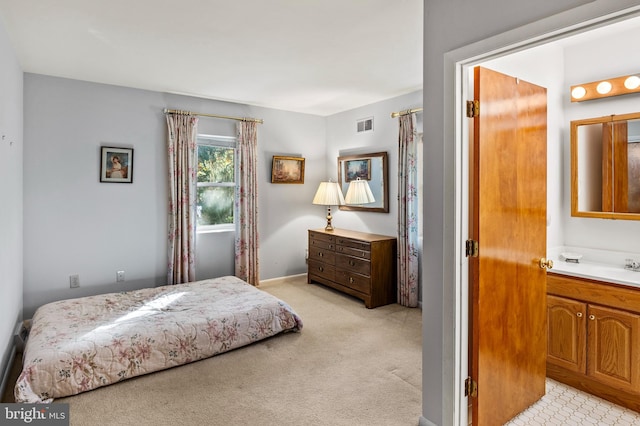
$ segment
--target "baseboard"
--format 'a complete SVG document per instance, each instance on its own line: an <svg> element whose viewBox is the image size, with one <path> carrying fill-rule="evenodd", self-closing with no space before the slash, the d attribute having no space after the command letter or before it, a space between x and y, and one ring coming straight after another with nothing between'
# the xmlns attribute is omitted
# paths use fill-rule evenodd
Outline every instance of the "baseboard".
<svg viewBox="0 0 640 426"><path fill-rule="evenodd" d="M268 279L264 280L260 280L260 283L267 283L275 281L285 280L290 279L294 279L305 276L307 275L306 271L305 273L286 276ZM416 306L420 309L422 309L422 302L420 299L418 302L418 306Z"/></svg>
<svg viewBox="0 0 640 426"><path fill-rule="evenodd" d="M434 423L433 423L425 418L426 417L421 416L419 419L419 426L438 426Z"/></svg>
<svg viewBox="0 0 640 426"><path fill-rule="evenodd" d="M274 281L278 281L282 280L293 279L304 276L306 277L307 273L305 271L305 273L293 275L286 276L268 279L262 280L260 280L260 283L266 283Z"/></svg>
<svg viewBox="0 0 640 426"><path fill-rule="evenodd" d="M2 365L2 380L0 384L0 396L1 398L4 394L9 381L11 378L12 367L16 357L17 351L15 342L12 338L11 347L8 358L5 364Z"/></svg>
<svg viewBox="0 0 640 426"><path fill-rule="evenodd" d="M4 354L9 354L3 359L2 370L2 379L0 383L0 398L3 397L8 383L12 378L13 367L17 354L23 352L30 328L31 320L27 320L23 321L19 321L15 326L14 331L8 349Z"/></svg>

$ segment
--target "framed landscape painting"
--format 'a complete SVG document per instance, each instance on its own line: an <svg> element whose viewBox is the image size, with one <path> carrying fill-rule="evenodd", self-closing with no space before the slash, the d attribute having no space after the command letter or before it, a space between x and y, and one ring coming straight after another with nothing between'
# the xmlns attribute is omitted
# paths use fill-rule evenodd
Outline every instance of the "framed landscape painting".
<svg viewBox="0 0 640 426"><path fill-rule="evenodd" d="M125 183L132 183L133 167L133 148L128 148L106 147L101 147L100 166L100 182Z"/></svg>
<svg viewBox="0 0 640 426"><path fill-rule="evenodd" d="M349 160L344 162L345 166L345 172L344 174L345 178L345 182L349 182L355 180L359 178L363 180L371 180L371 161L370 157L365 159L357 159Z"/></svg>
<svg viewBox="0 0 640 426"><path fill-rule="evenodd" d="M301 157L273 156L272 165L272 176L271 183L292 184L304 184L304 173L305 159Z"/></svg>

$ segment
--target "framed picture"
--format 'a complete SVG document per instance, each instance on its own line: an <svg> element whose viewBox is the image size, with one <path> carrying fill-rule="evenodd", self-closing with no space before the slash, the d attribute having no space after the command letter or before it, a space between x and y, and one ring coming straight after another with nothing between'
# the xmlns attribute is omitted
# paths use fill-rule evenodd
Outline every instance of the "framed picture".
<svg viewBox="0 0 640 426"><path fill-rule="evenodd" d="M362 180L371 180L371 161L370 157L365 159L356 159L352 160L344 161L344 169L345 182L349 182L358 178Z"/></svg>
<svg viewBox="0 0 640 426"><path fill-rule="evenodd" d="M272 183L293 184L303 184L304 182L305 159L301 157L273 156L272 165L272 174L271 181Z"/></svg>
<svg viewBox="0 0 640 426"><path fill-rule="evenodd" d="M133 148L128 148L104 147L101 147L100 174L100 182L127 183L132 183L133 167Z"/></svg>

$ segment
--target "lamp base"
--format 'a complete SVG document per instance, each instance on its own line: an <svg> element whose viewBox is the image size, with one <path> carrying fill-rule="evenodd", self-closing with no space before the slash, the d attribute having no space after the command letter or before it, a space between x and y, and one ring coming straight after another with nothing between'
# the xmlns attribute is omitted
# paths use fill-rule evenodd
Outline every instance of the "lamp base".
<svg viewBox="0 0 640 426"><path fill-rule="evenodd" d="M333 231L334 229L331 222L332 222L331 209L330 207L327 207L327 224L325 228L325 231Z"/></svg>

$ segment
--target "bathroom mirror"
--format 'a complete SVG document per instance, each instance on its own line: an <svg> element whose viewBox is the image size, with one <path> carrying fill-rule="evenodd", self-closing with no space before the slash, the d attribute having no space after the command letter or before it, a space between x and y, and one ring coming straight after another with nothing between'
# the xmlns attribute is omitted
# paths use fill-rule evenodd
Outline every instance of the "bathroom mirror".
<svg viewBox="0 0 640 426"><path fill-rule="evenodd" d="M572 216L585 217L640 220L640 113L615 115L571 121L571 170Z"/></svg>
<svg viewBox="0 0 640 426"><path fill-rule="evenodd" d="M345 205L339 206L340 210L350 210L389 213L388 186L388 161L387 152L379 152L378 153L344 156L338 157L338 182L342 190L343 194L346 194L350 181L359 178L367 181L371 190L375 200L373 203L358 205Z"/></svg>

